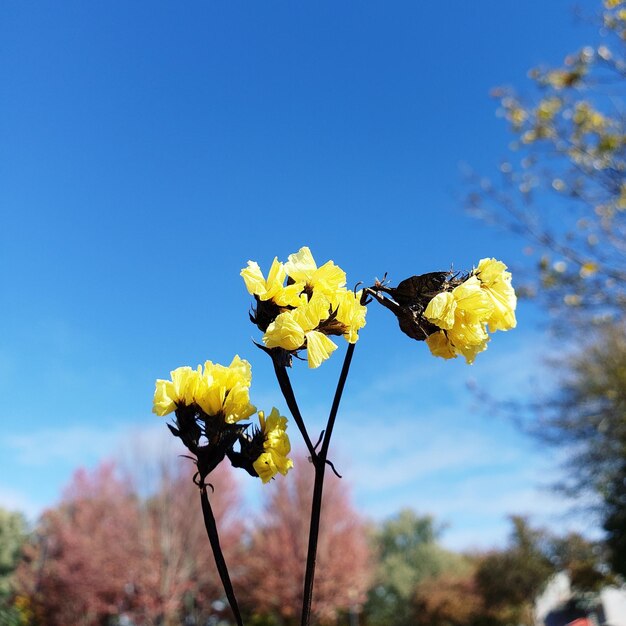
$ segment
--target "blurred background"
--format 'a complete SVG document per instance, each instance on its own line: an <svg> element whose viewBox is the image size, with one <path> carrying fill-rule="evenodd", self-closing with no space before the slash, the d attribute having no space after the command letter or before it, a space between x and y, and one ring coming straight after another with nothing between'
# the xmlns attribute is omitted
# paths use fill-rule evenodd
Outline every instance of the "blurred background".
<svg viewBox="0 0 626 626"><path fill-rule="evenodd" d="M330 454L342 478L328 484L314 611L320 624L462 626L557 625L588 618L600 623L626 624L626 600L621 588L626 567L626 338L624 331L626 226L626 5L619 0L495 2L317 2L313 4L191 1L177 5L166 2L9 1L0 5L0 270L2 281L0 321L0 625L229 624L201 519L190 469L164 423L150 412L155 381L179 366L213 361L228 364L236 353L253 364L252 402L261 409L288 412L248 314L252 301L238 273L252 259L266 269L306 244L320 265L331 258L347 272L349 286L387 276L393 285L412 275L439 270L468 270L492 256L508 264L519 298L516 330L497 334L473 365L433 358L425 345L402 335L392 314L373 303L361 331ZM227 558L251 625L297 624L310 478L296 430L290 429L297 469L267 485L220 466L214 495ZM342 361L343 344L334 357L314 372L296 362L292 381L312 433L323 429Z"/></svg>

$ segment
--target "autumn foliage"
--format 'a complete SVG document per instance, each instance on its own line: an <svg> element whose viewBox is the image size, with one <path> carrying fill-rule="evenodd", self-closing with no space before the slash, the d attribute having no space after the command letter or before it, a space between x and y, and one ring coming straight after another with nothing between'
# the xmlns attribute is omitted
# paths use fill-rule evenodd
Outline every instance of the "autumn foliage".
<svg viewBox="0 0 626 626"><path fill-rule="evenodd" d="M272 485L261 521L254 530L245 568L250 602L261 612L280 616L285 624L298 623L302 599L309 522L310 498L314 477L312 468L306 458L300 457L295 460L295 468L287 480L277 481ZM331 475L325 483L313 602L313 611L320 623L333 623L340 611L359 610L364 601L371 577L371 559L363 521L354 513L343 482Z"/></svg>
<svg viewBox="0 0 626 626"><path fill-rule="evenodd" d="M77 470L59 505L44 513L16 574L19 596L28 598L30 608L45 626L97 626L116 616L124 616L138 626L181 624L184 619L206 624L207 618L227 616L228 611L200 512L198 489L191 479L193 466L185 460L175 466L164 464L157 469L156 489L146 494L127 477L121 478L114 464L104 464L93 471ZM288 619L297 612L302 593L302 576L308 527L303 514L310 506L311 474L306 460L299 459L299 469L286 480L277 480L261 488L266 499L262 514L247 527L232 470L223 465L211 475L215 490L210 496L226 560L231 564L233 580L251 613ZM368 584L369 554L363 526L349 503L344 482L334 479L327 484L314 609L325 623L332 623L338 612L361 604Z"/></svg>
<svg viewBox="0 0 626 626"><path fill-rule="evenodd" d="M19 569L18 576L22 589L29 595L39 616L45 616L45 625L55 626L100 624L108 616L127 614L137 624L176 624L184 604L189 603L188 612L197 612L198 606L210 607L211 601L220 597L219 582L206 541L202 520L197 511L197 489L192 482L187 465L175 468L161 476L159 491L142 500L129 489L129 483L118 478L113 464L104 464L91 473L84 470L77 471L59 506L44 513L37 530L35 543L27 548L25 561ZM228 471L216 472L216 481L221 487L215 494L215 513L224 523L223 545L227 555L238 542L240 526L226 520L233 507L234 482Z"/></svg>

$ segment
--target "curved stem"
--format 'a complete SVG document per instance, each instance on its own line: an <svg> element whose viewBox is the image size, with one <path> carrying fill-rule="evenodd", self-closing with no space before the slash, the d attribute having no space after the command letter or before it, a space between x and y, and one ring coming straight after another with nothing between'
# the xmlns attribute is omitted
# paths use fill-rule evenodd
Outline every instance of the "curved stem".
<svg viewBox="0 0 626 626"><path fill-rule="evenodd" d="M315 470L315 476L312 503L309 539L305 576L301 622L301 626L309 626L310 620L313 589L319 533L324 479L328 450L336 417L348 374L354 350L356 344L349 344L345 357L325 431L321 449L318 455L312 457Z"/></svg>
<svg viewBox="0 0 626 626"><path fill-rule="evenodd" d="M213 552L218 572L228 600L238 626L243 626L243 623L226 564L220 544L215 518L212 511L205 486L201 486L201 501L204 520L207 533Z"/></svg>

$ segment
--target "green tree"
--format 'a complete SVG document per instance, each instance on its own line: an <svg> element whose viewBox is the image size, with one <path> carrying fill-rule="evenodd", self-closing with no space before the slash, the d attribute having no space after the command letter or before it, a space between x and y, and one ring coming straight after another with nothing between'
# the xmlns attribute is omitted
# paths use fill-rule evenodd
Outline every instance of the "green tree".
<svg viewBox="0 0 626 626"><path fill-rule="evenodd" d="M21 513L8 511L0 507L0 624L6 625L19 624L20 620L19 612L13 604L13 583L14 573L20 560L22 552L27 536L27 528L25 518Z"/></svg>
<svg viewBox="0 0 626 626"><path fill-rule="evenodd" d="M419 516L410 510L404 510L385 522L374 532L374 544L379 558L376 575L376 582L370 591L365 610L368 624L372 626L410 626L415 624L412 604L416 588L419 582L449 572L461 572L469 570L469 561L463 556L446 550L436 543L442 530L430 516Z"/></svg>
<svg viewBox="0 0 626 626"><path fill-rule="evenodd" d="M548 556L550 550L548 536L544 532L531 528L526 519L515 515L511 519L514 526L509 547L505 550L492 552L481 560L475 575L476 583L487 610L487 616L491 617L495 623L514 623L532 626L534 622L532 612L534 601L549 579L555 572L554 564Z"/></svg>

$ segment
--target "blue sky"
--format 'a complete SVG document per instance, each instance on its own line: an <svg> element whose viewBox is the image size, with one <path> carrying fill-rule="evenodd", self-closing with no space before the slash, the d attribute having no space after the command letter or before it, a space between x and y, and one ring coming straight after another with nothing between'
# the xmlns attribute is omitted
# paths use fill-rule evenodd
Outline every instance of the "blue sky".
<svg viewBox="0 0 626 626"><path fill-rule="evenodd" d="M565 54L595 40L594 28L573 19L571 1L329 2L310 3L215 1L91 3L57 0L37 2L5 1L0 8L0 183L2 293L0 345L0 505L34 514L55 501L75 468L118 453L131 439L149 447L166 432L150 411L154 380L177 366L211 360L228 363L236 352L253 362L255 404L281 404L267 359L250 343L256 332L246 319L250 301L238 273L249 258L266 268L276 254L280 259L308 244L319 263L331 258L346 270L351 283L388 273L393 281L435 269L469 268L484 256L496 256L514 266L522 262L522 243L494 231L463 214L461 162L493 175L510 139L488 91L503 83L528 88L526 70L540 63L559 63ZM450 524L445 540L454 548L502 543L508 529L505 514L528 512L563 529L566 505L541 488L556 470L551 456L475 403L465 387L470 377L504 395L532 389L540 367L543 339L540 314L523 303L516 332L498 335L474 366L433 360L425 347L402 336L388 312L371 308L357 351L335 439L336 453L360 509L378 519L408 505ZM299 367L293 375L305 414L318 425L329 405L341 358L337 356L315 373ZM591 15L599 6L590 0L578 4ZM252 501L259 495L256 485L246 487Z"/></svg>

